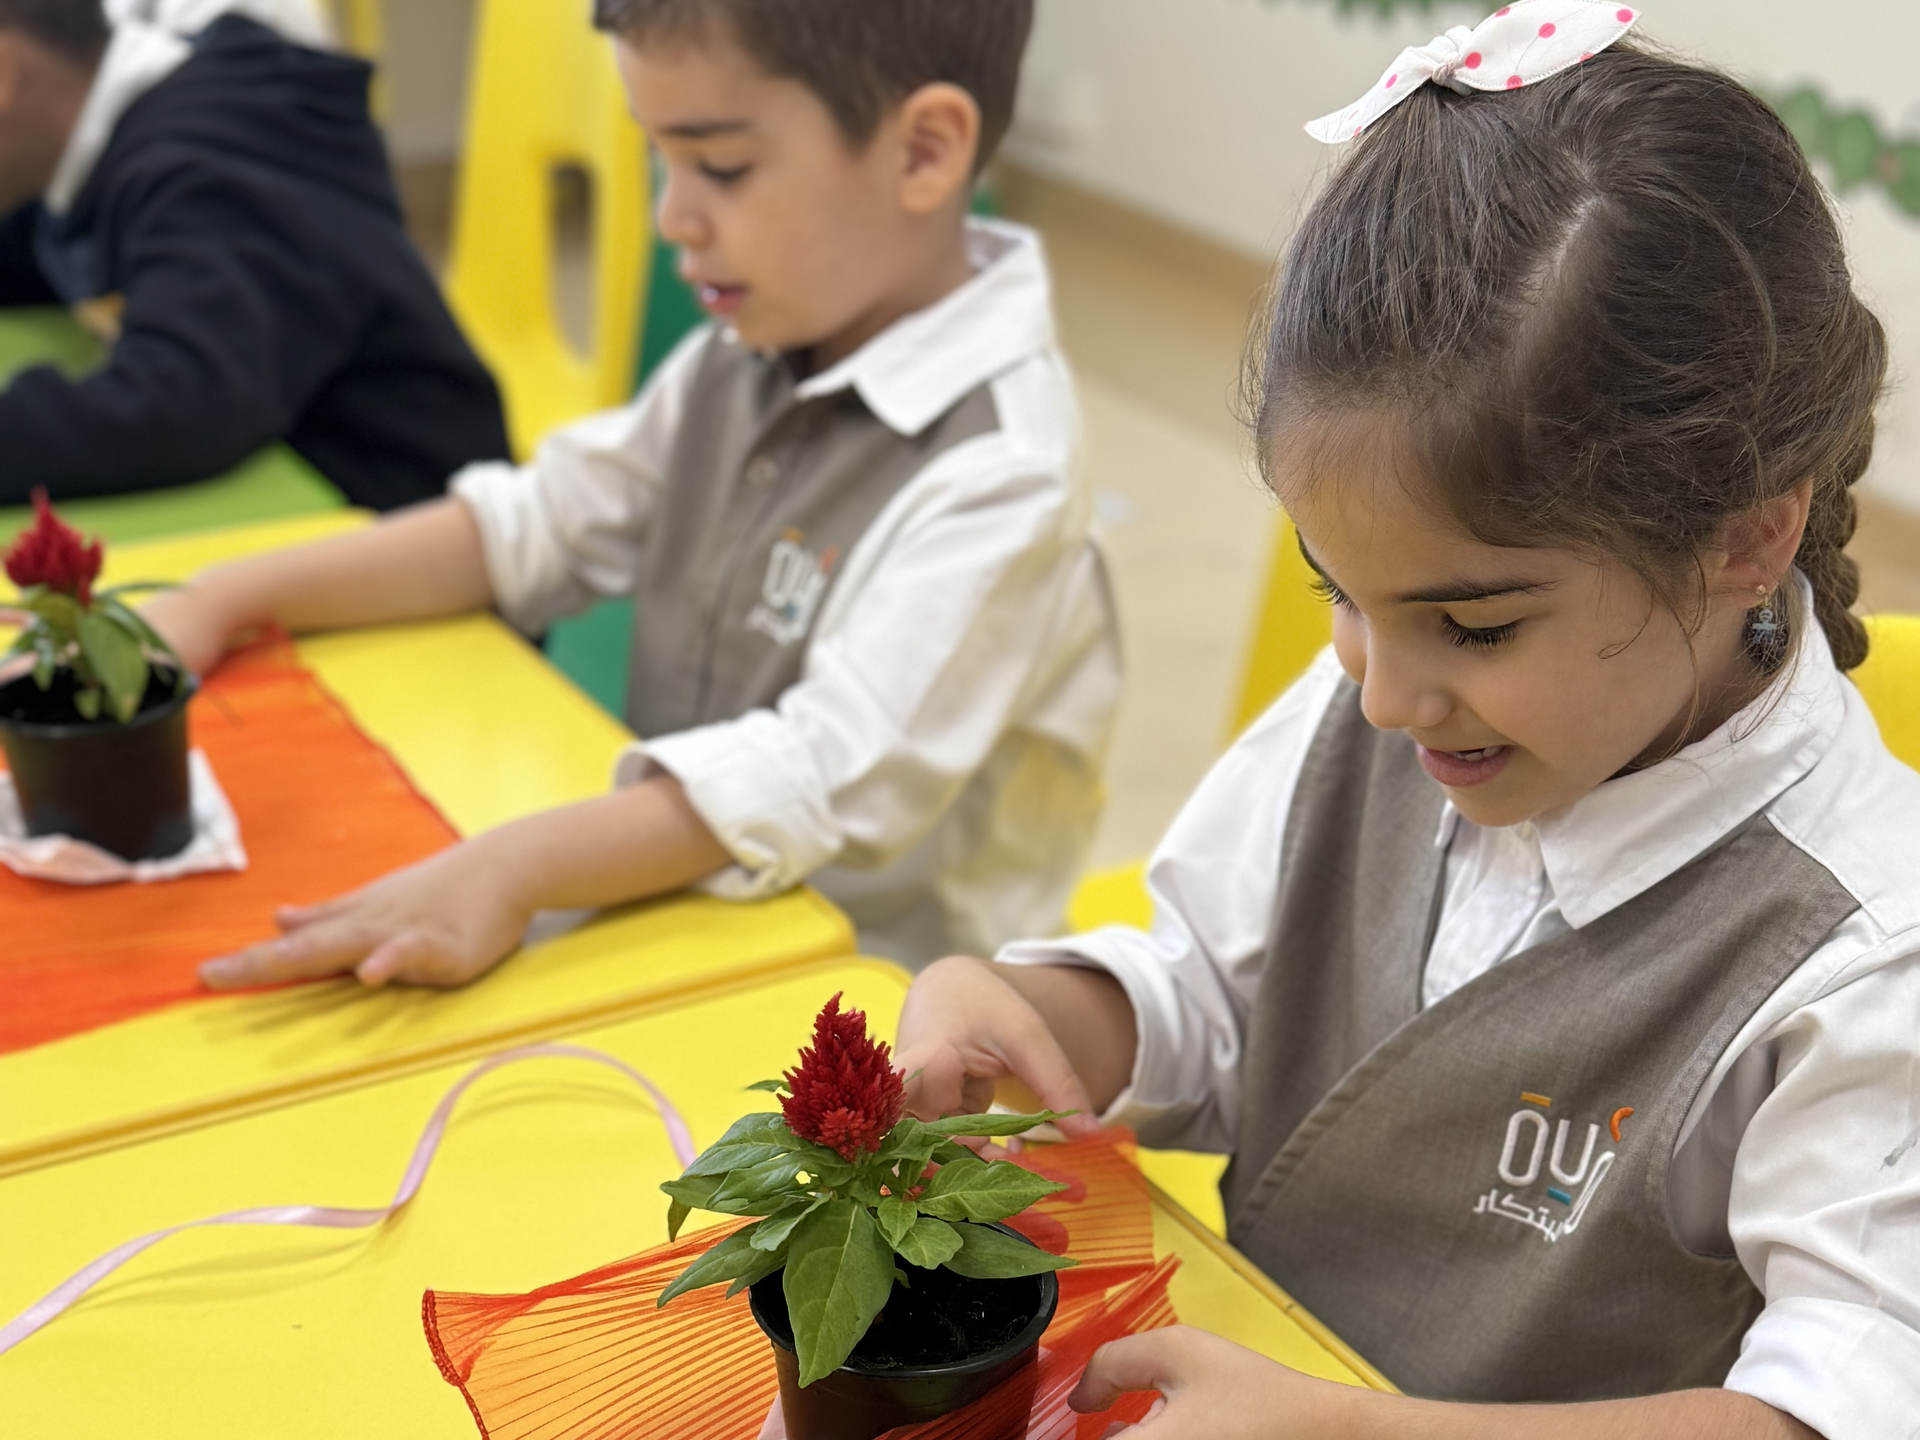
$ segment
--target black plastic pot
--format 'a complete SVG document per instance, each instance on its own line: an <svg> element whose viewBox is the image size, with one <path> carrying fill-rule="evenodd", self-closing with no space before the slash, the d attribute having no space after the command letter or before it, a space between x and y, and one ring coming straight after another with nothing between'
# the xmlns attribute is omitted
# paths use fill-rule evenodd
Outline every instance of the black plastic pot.
<svg viewBox="0 0 1920 1440"><path fill-rule="evenodd" d="M43 693L29 675L0 687L0 738L29 835L61 834L85 840L127 860L158 859L176 854L190 843L193 832L187 746L187 706L196 688L191 680L176 696L173 673L159 670L151 678L140 709L129 722L81 719L72 708L73 683L69 674L57 673L52 687Z"/></svg>
<svg viewBox="0 0 1920 1440"><path fill-rule="evenodd" d="M915 1291L950 1286L956 1300L993 1290L996 1305L1016 1304L1029 1318L1009 1338L960 1360L926 1365L876 1364L861 1355L886 1318L885 1314L843 1367L804 1389L798 1384L798 1367L783 1289L784 1272L776 1272L749 1287L751 1312L772 1343L788 1440L871 1440L898 1426L932 1421L974 1402L1004 1384L1025 1387L1025 1403L1010 1406L1005 1440L1023 1440L1038 1378L1036 1363L1040 1338L1051 1321L1058 1301L1058 1283L1054 1273L1004 1280L971 1280L948 1271L912 1271Z"/></svg>

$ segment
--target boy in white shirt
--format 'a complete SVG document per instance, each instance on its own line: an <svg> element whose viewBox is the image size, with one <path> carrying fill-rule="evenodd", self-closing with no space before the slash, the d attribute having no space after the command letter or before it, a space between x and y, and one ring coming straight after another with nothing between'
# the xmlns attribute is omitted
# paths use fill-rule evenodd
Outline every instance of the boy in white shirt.
<svg viewBox="0 0 1920 1440"><path fill-rule="evenodd" d="M530 632L605 595L639 597L629 714L640 734L611 795L504 826L345 898L282 914L283 937L204 967L216 988L354 970L364 982L463 983L511 952L534 910L609 904L696 884L734 899L770 894L809 878L849 910L868 949L912 962L1054 924L1084 852L1098 808L1098 766L1120 680L1114 622L1082 487L1068 474L1077 425L1068 375L1054 344L1045 266L1031 233L967 219L971 183L1008 124L1031 0L899 0L879 10L859 0L601 0L635 114L665 160L658 224L717 323L686 340L634 404L554 434L526 469L476 465L455 478L454 495L347 537L210 571L148 612L202 672L238 633L269 622L300 631L420 618L493 605Z"/></svg>

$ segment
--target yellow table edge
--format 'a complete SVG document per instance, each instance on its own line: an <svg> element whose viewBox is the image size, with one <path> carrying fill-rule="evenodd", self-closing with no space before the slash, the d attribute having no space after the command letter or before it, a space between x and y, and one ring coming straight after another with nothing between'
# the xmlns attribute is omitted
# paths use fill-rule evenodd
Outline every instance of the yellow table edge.
<svg viewBox="0 0 1920 1440"><path fill-rule="evenodd" d="M1193 1237L1311 1337L1317 1343L1348 1367L1368 1388L1384 1393L1401 1394L1393 1383L1239 1251L1220 1238L1182 1204L1150 1179L1145 1180L1154 1204L1191 1233Z"/></svg>
<svg viewBox="0 0 1920 1440"><path fill-rule="evenodd" d="M0 1179L410 1074L466 1059L478 1060L503 1049L551 1040L582 1030L746 988L816 963L850 958L837 941L783 952L717 975L693 977L601 1001L355 1061L329 1070L310 1071L278 1085L254 1086L106 1123L43 1137L0 1150ZM809 903L830 910L827 902L810 892L801 892Z"/></svg>

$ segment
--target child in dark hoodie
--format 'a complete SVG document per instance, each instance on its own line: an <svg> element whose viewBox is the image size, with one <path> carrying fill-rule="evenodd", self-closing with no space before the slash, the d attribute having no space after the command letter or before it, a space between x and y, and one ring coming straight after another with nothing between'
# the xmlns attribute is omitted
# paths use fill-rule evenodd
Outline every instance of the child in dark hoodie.
<svg viewBox="0 0 1920 1440"><path fill-rule="evenodd" d="M57 498L116 494L203 479L229 468L266 443L285 441L357 504L385 510L438 495L460 466L509 453L498 393L406 237L387 159L366 105L370 68L360 60L305 47L240 14L226 14L188 38L164 24L129 17L109 26L97 0L0 0L0 261L0 305L67 304L113 342L104 367L77 381L46 367L24 372L0 393L0 505L20 504L40 485Z"/></svg>

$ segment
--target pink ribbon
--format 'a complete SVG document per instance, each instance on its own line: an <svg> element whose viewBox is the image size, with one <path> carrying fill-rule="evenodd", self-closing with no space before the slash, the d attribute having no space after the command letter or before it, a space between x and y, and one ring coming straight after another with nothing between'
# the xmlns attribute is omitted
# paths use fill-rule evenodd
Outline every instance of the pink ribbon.
<svg viewBox="0 0 1920 1440"><path fill-rule="evenodd" d="M424 1128L391 1203L373 1210L314 1206L275 1206L237 1211L176 1225L132 1239L92 1261L0 1329L0 1355L5 1353L60 1316L103 1279L145 1250L183 1231L220 1225L285 1225L343 1229L376 1226L406 1205L420 1189L441 1143L452 1112L466 1091L485 1075L504 1066L536 1058L575 1058L610 1067L635 1082L654 1102L682 1168L692 1163L697 1153L685 1121L665 1095L641 1073L611 1055L584 1047L552 1043L531 1045L504 1052L476 1065L442 1097Z"/></svg>

